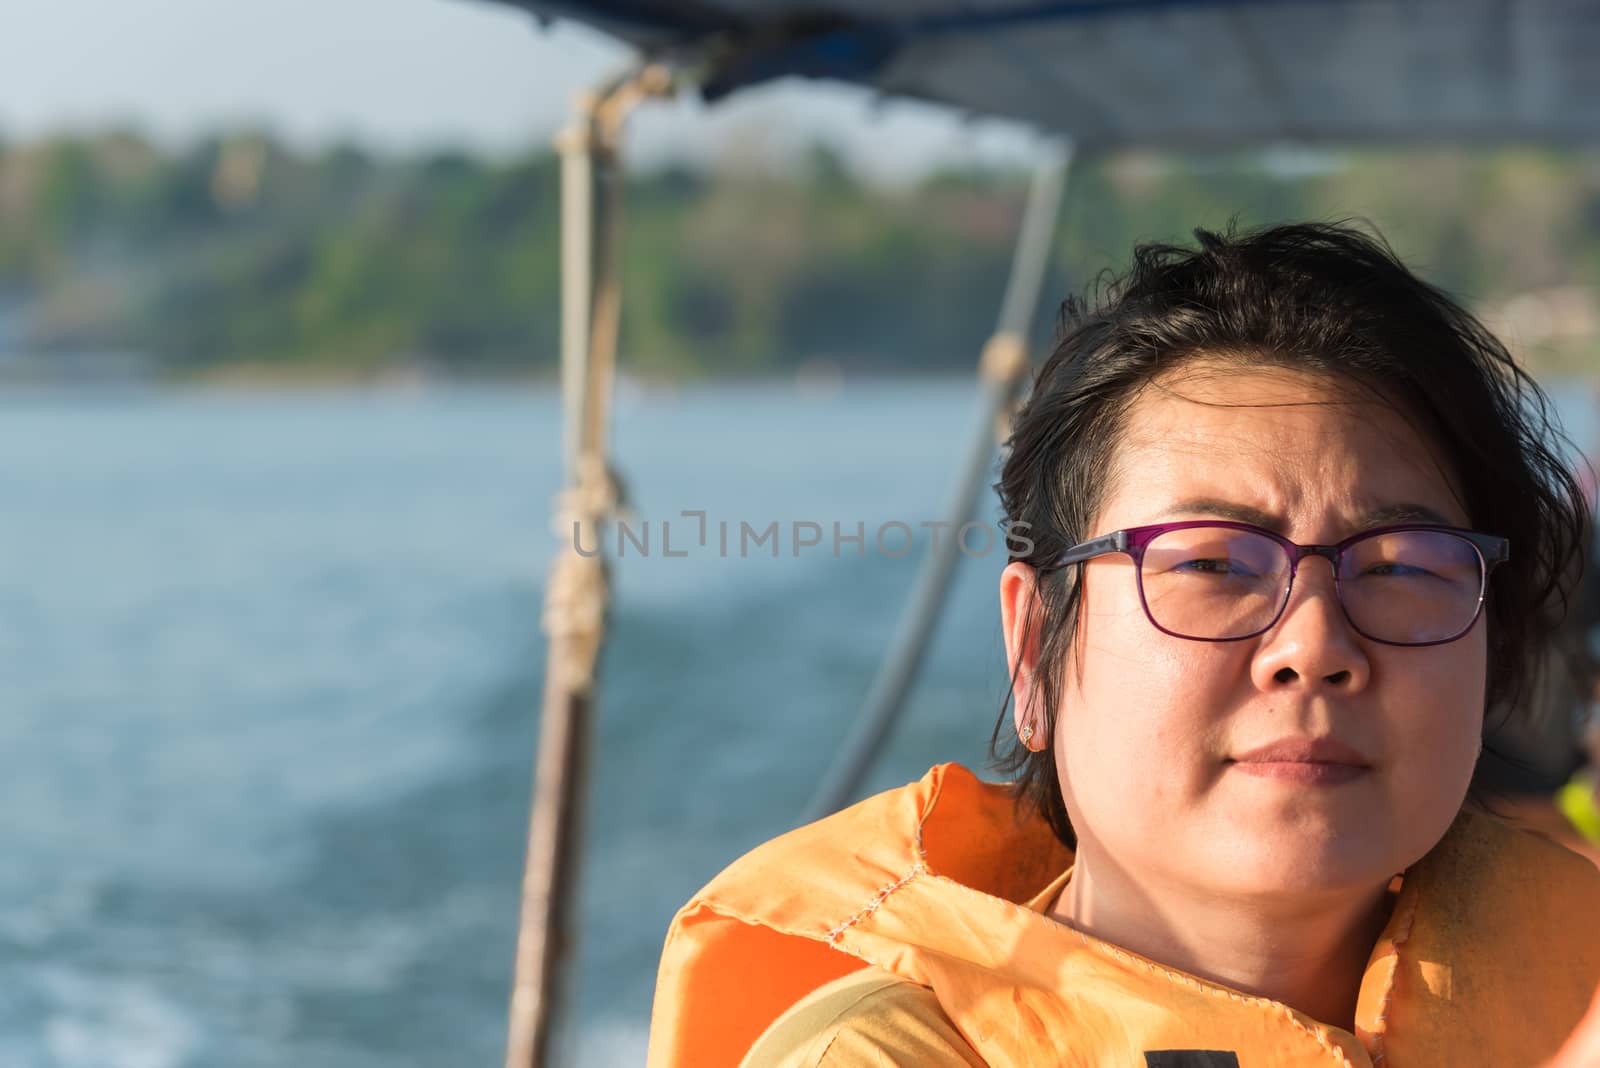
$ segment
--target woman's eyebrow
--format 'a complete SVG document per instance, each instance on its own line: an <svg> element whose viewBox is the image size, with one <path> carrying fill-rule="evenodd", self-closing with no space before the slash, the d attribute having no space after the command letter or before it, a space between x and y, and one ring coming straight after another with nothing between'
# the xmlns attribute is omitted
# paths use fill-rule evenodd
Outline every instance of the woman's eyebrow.
<svg viewBox="0 0 1600 1068"><path fill-rule="evenodd" d="M1179 501L1163 511L1157 518L1162 520L1184 515L1204 515L1250 524L1268 529L1279 529L1283 524L1282 517L1258 508L1221 498L1201 497Z"/></svg>
<svg viewBox="0 0 1600 1068"><path fill-rule="evenodd" d="M1250 524L1272 530L1283 529L1282 516L1252 506L1220 498L1200 497L1177 502L1159 514L1158 521L1183 516L1210 516ZM1428 506L1406 502L1371 509L1363 513L1357 525L1358 529L1389 525L1416 523L1455 527L1457 521Z"/></svg>
<svg viewBox="0 0 1600 1068"><path fill-rule="evenodd" d="M1364 514L1362 525L1366 527L1411 523L1419 523L1446 526L1456 526L1457 522L1434 509L1419 504L1401 503L1372 510Z"/></svg>

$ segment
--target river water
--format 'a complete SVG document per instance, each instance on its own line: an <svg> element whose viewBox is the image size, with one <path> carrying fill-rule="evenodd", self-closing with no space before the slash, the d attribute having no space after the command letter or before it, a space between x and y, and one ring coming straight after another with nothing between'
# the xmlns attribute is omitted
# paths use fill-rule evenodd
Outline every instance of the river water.
<svg viewBox="0 0 1600 1068"><path fill-rule="evenodd" d="M0 1065L129 1067L491 1065L501 1056L543 654L538 626L544 571L557 543L548 516L558 477L558 401L548 390L457 388L385 393L257 394L193 391L13 391L0 398ZM631 540L617 565L614 637L606 653L583 891L576 1013L566 1060L588 1066L641 1063L659 941L674 909L723 864L795 820L860 702L945 499L975 403L967 382L859 384L834 392L763 386L624 392L614 441L646 552ZM877 788L914 778L937 759L981 763L1004 681L993 590L1004 556L977 531L908 720L873 777ZM776 521L780 540L739 555L739 523L760 533Z"/></svg>

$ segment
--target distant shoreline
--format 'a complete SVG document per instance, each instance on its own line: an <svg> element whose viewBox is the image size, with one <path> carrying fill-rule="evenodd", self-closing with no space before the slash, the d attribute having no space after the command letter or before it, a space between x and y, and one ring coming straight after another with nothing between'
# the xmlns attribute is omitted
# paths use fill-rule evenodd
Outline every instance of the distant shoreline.
<svg viewBox="0 0 1600 1068"><path fill-rule="evenodd" d="M0 391L41 389L55 391L114 389L254 393L372 392L377 393L425 392L431 390L511 388L543 391L560 389L559 373L550 369L442 371L436 368L383 365L359 367L344 364L255 362L247 361L213 364L191 372L166 372L154 365L139 374L41 372L48 358L30 360L27 372L7 374L0 364ZM622 368L617 379L617 391L667 392L700 387L774 387L821 395L884 384L977 384L977 365L969 372L947 369L850 372L831 366L743 373L639 374Z"/></svg>

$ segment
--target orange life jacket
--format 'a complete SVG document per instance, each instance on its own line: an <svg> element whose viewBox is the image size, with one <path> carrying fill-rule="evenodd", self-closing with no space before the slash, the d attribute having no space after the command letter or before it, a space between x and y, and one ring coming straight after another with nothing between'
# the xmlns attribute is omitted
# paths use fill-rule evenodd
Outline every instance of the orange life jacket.
<svg viewBox="0 0 1600 1068"><path fill-rule="evenodd" d="M1041 821L1020 821L1007 788L982 783L960 766L943 764L922 779L761 845L721 873L677 914L666 938L656 992L649 1048L649 1068L733 1068L772 1021L817 987L871 963L928 988L969 1043L994 1068L1031 1065L1144 1065L1146 1050L1233 1050L1242 1066L1533 1066L1553 1053L1582 1016L1600 976L1600 872L1567 851L1487 817L1463 814L1440 844L1406 874L1391 919L1374 947L1360 990L1353 1035L1271 1001L1186 975L1079 932L1021 906L1067 868L1073 858Z"/></svg>

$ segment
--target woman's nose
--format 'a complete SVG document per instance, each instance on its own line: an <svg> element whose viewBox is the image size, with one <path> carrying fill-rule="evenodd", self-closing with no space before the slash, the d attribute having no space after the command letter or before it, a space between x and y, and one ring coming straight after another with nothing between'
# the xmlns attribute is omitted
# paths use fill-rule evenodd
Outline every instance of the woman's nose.
<svg viewBox="0 0 1600 1068"><path fill-rule="evenodd" d="M1293 580L1289 600L1276 624L1261 637L1251 667L1253 682L1262 691L1289 689L1351 693L1364 689L1370 678L1370 665L1362 641L1350 625L1339 602L1331 562L1309 557L1301 562Z"/></svg>

